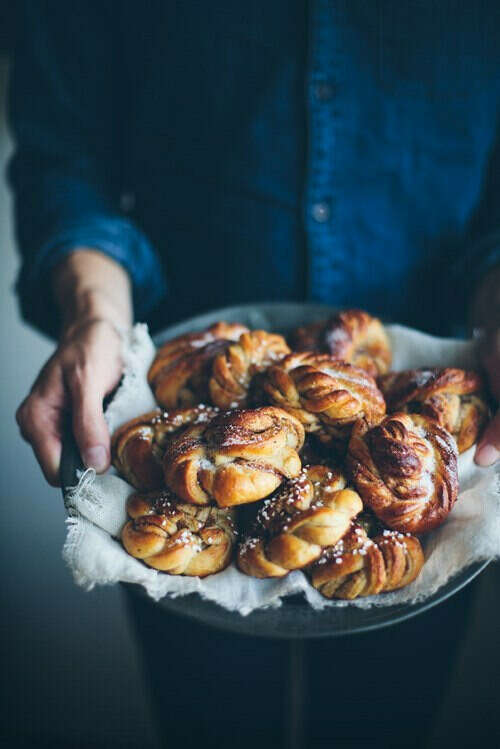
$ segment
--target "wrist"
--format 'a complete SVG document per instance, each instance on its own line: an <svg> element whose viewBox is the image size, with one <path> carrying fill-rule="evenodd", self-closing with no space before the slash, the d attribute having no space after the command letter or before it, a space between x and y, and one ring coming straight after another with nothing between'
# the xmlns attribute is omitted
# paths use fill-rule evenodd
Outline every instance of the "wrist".
<svg viewBox="0 0 500 749"><path fill-rule="evenodd" d="M130 279L124 268L100 252L85 248L78 248L67 257L55 269L52 277L54 296L60 312L63 334L70 328L92 321L107 321L116 329L122 330L131 326L133 317Z"/></svg>
<svg viewBox="0 0 500 749"><path fill-rule="evenodd" d="M81 289L73 296L71 303L62 314L61 337L65 338L70 337L78 330L95 323L106 323L119 334L127 330L131 324L130 318L121 311L106 294L97 289Z"/></svg>

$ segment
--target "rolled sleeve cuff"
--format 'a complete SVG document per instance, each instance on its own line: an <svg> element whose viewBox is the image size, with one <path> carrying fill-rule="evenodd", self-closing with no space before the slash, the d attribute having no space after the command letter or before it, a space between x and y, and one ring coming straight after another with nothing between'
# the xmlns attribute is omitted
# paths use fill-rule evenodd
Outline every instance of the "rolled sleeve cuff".
<svg viewBox="0 0 500 749"><path fill-rule="evenodd" d="M120 217L94 216L84 222L72 223L60 228L29 259L25 258L16 285L22 314L25 320L49 335L56 337L60 327L60 316L52 298L50 272L63 258L78 248L86 247L100 251L123 266L131 278L135 319L149 321L150 315L166 295L167 291L163 268L159 256L147 239L129 220Z"/></svg>

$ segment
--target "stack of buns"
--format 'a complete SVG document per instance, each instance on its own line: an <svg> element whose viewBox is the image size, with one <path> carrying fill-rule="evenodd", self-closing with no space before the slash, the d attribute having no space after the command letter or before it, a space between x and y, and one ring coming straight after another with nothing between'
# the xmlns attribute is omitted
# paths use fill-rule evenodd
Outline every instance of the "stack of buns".
<svg viewBox="0 0 500 749"><path fill-rule="evenodd" d="M127 502L129 518L121 534L126 551L155 569L172 574L204 577L222 571L234 559L241 572L257 578L281 577L293 570L303 570L314 587L327 598L351 599L401 588L416 579L425 563L420 537L445 521L458 496L457 455L475 444L490 414L482 380L478 373L451 368L390 372L392 356L389 338L381 321L360 310L345 310L328 319L294 330L288 341L281 335L224 322L167 342L158 350L147 377L159 407L123 425L112 437L112 461L119 474L136 489Z"/></svg>

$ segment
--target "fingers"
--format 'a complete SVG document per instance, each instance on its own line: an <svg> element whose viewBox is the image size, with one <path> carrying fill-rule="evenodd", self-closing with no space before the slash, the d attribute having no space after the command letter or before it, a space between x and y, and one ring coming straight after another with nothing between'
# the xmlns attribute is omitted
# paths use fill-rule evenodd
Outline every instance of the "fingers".
<svg viewBox="0 0 500 749"><path fill-rule="evenodd" d="M110 438L108 428L104 418L103 407L103 400L107 390L107 384L98 377L89 366L78 366L66 375L67 384L71 395L73 431L77 443L84 463L88 467L93 467L98 472L103 472L109 467L110 459Z"/></svg>
<svg viewBox="0 0 500 749"><path fill-rule="evenodd" d="M121 339L115 328L100 320L90 320L84 324L69 338L65 339L40 372L30 394L19 408L16 417L23 437L31 444L48 482L55 486L59 485L59 470L62 448L62 437L66 419L71 411L74 434L85 465L101 472L108 468L110 460L110 438L103 412L103 399L118 383L122 372Z"/></svg>
<svg viewBox="0 0 500 749"><path fill-rule="evenodd" d="M30 443L47 481L53 486L60 486L59 473L62 445L62 424L64 417L64 394L62 380L58 385L57 378L53 378L52 401L41 396L38 390L33 390L21 405L15 415L23 438Z"/></svg>
<svg viewBox="0 0 500 749"><path fill-rule="evenodd" d="M500 458L500 411L499 409L485 431L477 447L474 458L476 464L485 467L492 465Z"/></svg>
<svg viewBox="0 0 500 749"><path fill-rule="evenodd" d="M500 329L490 331L484 339L481 348L481 356L484 367L488 376L488 382L491 393L497 400L500 400ZM481 438L476 450L474 458L476 464L485 467L492 465L500 458L500 410L498 410L493 419L489 424Z"/></svg>

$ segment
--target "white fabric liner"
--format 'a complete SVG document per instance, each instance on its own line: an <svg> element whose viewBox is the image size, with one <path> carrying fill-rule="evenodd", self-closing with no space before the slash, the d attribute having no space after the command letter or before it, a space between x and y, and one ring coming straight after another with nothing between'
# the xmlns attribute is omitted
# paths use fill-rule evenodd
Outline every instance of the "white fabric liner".
<svg viewBox="0 0 500 749"><path fill-rule="evenodd" d="M313 608L352 606L364 607L383 606L421 601L433 594L454 575L472 563L500 556L500 470L495 467L481 470L473 462L474 447L459 457L460 496L447 521L438 529L427 535L424 540L426 562L419 578L403 590L355 600L351 602L325 600L309 583L304 573L296 571L281 579L257 580L241 574L234 564L219 574L203 579L169 575L155 571L126 553L119 540L121 529L126 520L126 499L134 489L111 469L106 475L97 476L91 468L83 473L77 486L67 492L68 530L63 555L78 584L89 590L97 584L112 584L120 581L141 584L153 599L181 596L195 592L227 609L245 615L256 609L280 605L284 596L302 592ZM122 382L106 412L106 418L111 432L126 421L155 407L155 402L146 380L146 374L154 355L155 348L145 325L135 326L124 342L125 372ZM407 368L441 366L474 367L476 362L474 342L437 338L403 326L393 325L388 327L394 353L393 368L399 370Z"/></svg>

